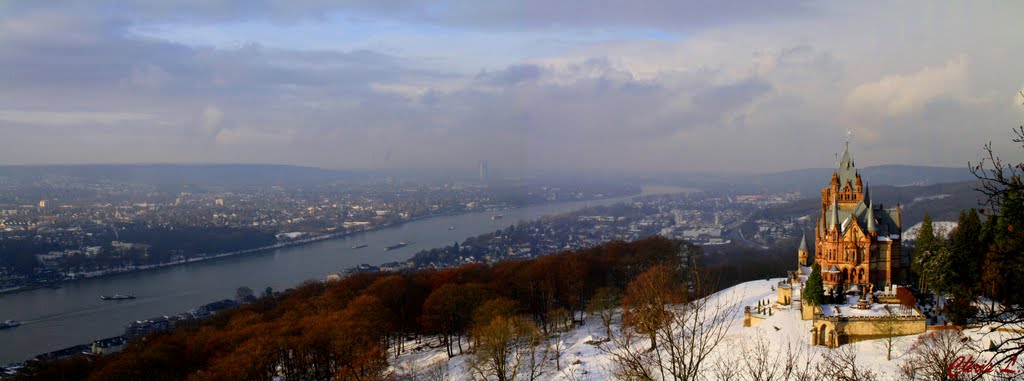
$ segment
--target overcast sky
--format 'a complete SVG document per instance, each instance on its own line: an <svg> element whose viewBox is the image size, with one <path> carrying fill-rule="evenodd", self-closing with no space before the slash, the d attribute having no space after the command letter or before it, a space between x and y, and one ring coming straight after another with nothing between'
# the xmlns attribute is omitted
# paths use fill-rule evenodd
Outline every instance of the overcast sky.
<svg viewBox="0 0 1024 381"><path fill-rule="evenodd" d="M1021 162L1023 150L1009 143L1010 129L1024 122L1024 27L1022 2L831 2L631 0L502 0L390 1L246 0L30 1L0 0L0 164L185 162L298 164L330 168L472 168L483 158L494 168L541 168L631 171L768 171L831 166L848 133L858 166L897 164L963 166L980 158L982 145L992 139L1003 156Z"/></svg>

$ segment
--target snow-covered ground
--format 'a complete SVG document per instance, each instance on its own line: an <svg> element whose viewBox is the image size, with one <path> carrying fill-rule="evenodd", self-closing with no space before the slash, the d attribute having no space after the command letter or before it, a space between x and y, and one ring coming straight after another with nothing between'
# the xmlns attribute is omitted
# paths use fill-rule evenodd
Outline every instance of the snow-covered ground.
<svg viewBox="0 0 1024 381"><path fill-rule="evenodd" d="M937 236L947 236L957 225L957 221L933 221L932 225L934 234ZM920 222L903 231L903 240L916 240L918 236L922 223Z"/></svg>
<svg viewBox="0 0 1024 381"><path fill-rule="evenodd" d="M703 365L707 370L706 379L714 380L721 377L711 370L717 365L740 369L744 367L743 353L759 345L767 345L774 349L773 353L780 353L788 346L803 352L804 357L816 361L832 349L810 345L811 322L801 320L799 310L775 306L773 315L754 327L743 327L743 306L757 306L758 301L769 299L774 303L777 295L773 288L782 278L745 282L712 295L712 305L720 301L731 311L730 326L725 338ZM565 350L561 359L562 370L556 370L553 362L545 368L544 380L603 380L612 378L609 374L613 359L594 344L606 338L604 328L597 316L587 317L584 325L561 335ZM396 360L392 355L389 359L396 374L411 370L421 373L435 364L445 364L449 380L475 380L465 365L471 349L448 360L443 347L435 338L418 344L410 342L406 348L422 347L402 355ZM900 380L898 365L918 338L916 335L894 338L893 359L887 361L884 340L871 340L845 345L857 351L857 365L873 371L883 380ZM999 333L982 334L980 330L965 330L966 334L982 348L987 348L989 340ZM741 375L734 375L740 379L746 379ZM617 322L612 330L619 329Z"/></svg>

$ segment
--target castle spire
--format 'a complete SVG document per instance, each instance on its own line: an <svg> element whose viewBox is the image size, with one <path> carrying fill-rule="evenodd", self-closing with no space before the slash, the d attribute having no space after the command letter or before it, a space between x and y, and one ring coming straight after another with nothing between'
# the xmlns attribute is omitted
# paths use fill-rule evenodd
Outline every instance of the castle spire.
<svg viewBox="0 0 1024 381"><path fill-rule="evenodd" d="M870 206L870 194L869 185L865 180L863 190L864 188L864 202L869 204Z"/></svg>
<svg viewBox="0 0 1024 381"><path fill-rule="evenodd" d="M837 198L833 198L833 204L831 212L831 224L838 232L840 229L840 223L838 213L838 203L836 199Z"/></svg>
<svg viewBox="0 0 1024 381"><path fill-rule="evenodd" d="M867 228L868 232L877 232L877 228L874 216L873 207L872 203L869 202L866 216L867 222Z"/></svg>
<svg viewBox="0 0 1024 381"><path fill-rule="evenodd" d="M800 245L799 246L798 251L807 251L806 234L806 232L803 232L803 236L802 236Z"/></svg>

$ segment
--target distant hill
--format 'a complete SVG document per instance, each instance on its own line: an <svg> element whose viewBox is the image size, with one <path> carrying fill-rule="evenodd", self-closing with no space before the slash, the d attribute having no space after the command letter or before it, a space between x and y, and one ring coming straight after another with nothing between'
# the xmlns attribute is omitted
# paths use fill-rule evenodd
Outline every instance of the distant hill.
<svg viewBox="0 0 1024 381"><path fill-rule="evenodd" d="M710 191L721 190L759 192L798 192L807 197L812 197L820 193L821 188L827 183L834 169L830 168L811 168L764 174L704 174L687 176L681 183ZM864 180L873 187L883 185L898 187L921 186L969 181L975 179L967 168L900 165L884 165L862 168L861 172Z"/></svg>
<svg viewBox="0 0 1024 381"><path fill-rule="evenodd" d="M876 206L893 207L900 203L902 211L902 224L905 229L920 222L926 212L934 221L956 221L961 210L980 207L981 194L975 190L980 184L976 181L960 182L930 185L926 186L908 186L870 185L871 198ZM814 222L820 213L820 196L771 207L761 211L760 215L767 218L794 218L810 215ZM823 186L823 182L819 181L818 191Z"/></svg>
<svg viewBox="0 0 1024 381"><path fill-rule="evenodd" d="M9 181L33 183L43 181L57 181L62 178L75 179L83 182L166 185L264 185L287 184L315 184L346 180L350 180L359 176L355 173L330 170L318 168L287 165L247 164L88 164L84 165L46 165L0 166L0 178L5 178Z"/></svg>

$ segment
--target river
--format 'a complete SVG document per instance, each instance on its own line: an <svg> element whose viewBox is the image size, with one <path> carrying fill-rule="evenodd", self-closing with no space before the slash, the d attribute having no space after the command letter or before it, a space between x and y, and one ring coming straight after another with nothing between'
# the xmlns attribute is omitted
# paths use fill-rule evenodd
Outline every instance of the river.
<svg viewBox="0 0 1024 381"><path fill-rule="evenodd" d="M39 289L0 296L0 320L11 319L22 321L22 326L0 331L0 364L22 361L38 354L121 334L127 323L156 316L177 314L216 300L233 298L238 287L247 286L260 293L268 286L276 290L283 290L310 279L323 279L328 273L364 263L373 265L409 259L418 251L445 246L469 237L503 228L522 220L533 220L542 216L568 212L591 206L611 204L629 200L632 196L599 200L546 204L502 211L503 219L491 219L497 212L479 212L428 218L390 227L307 244L141 272L70 282L58 289ZM642 195L685 192L689 189L653 185L643 187ZM104 301L99 297L116 293L135 294L136 300ZM389 252L384 247L405 241L409 245ZM368 245L359 249L352 249L357 245Z"/></svg>

